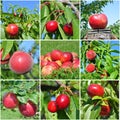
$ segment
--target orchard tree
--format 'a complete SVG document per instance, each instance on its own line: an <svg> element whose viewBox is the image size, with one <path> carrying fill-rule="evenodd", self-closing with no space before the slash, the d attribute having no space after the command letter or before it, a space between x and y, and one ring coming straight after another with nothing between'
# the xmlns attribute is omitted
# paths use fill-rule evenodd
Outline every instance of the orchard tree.
<svg viewBox="0 0 120 120"><path fill-rule="evenodd" d="M28 8L17 6L19 5L14 5L10 4L10 5L7 12L4 12L3 9L5 6L3 6L3 2L1 2L1 29L0 27L1 34L1 38L4 39L36 39L40 37L39 34L39 12L36 8L33 10L29 10ZM29 2L28 3L29 5Z"/></svg>
<svg viewBox="0 0 120 120"><path fill-rule="evenodd" d="M41 3L41 35L42 39L79 39L79 21L80 12L79 11L79 3L77 0L76 2L67 0L53 1L48 1L42 0Z"/></svg>
<svg viewBox="0 0 120 120"><path fill-rule="evenodd" d="M114 79L118 79L119 77L119 50L111 48L114 47L118 48L119 44L118 43L110 42L106 42L94 40L95 41L87 41L89 42L83 41L81 43L81 78L84 79Z"/></svg>

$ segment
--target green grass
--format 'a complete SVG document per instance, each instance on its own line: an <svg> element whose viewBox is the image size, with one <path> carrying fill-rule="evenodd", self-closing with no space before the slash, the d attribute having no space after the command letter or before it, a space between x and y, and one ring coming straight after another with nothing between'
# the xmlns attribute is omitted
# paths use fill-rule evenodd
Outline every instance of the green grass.
<svg viewBox="0 0 120 120"><path fill-rule="evenodd" d="M71 52L75 52L79 54L79 41L41 41L41 54L43 55L47 53L53 51L51 50L58 49L64 51Z"/></svg>

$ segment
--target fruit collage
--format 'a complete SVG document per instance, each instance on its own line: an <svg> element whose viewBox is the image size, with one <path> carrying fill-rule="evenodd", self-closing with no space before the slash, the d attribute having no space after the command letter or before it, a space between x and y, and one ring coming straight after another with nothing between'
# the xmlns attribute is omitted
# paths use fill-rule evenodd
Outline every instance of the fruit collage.
<svg viewBox="0 0 120 120"><path fill-rule="evenodd" d="M119 93L120 85L120 39L119 29L120 27L120 0L1 0L0 3L0 100L0 120L67 120L94 120L98 119L105 120L116 120L120 119L120 112L119 114L120 107L119 100L120 92Z"/></svg>

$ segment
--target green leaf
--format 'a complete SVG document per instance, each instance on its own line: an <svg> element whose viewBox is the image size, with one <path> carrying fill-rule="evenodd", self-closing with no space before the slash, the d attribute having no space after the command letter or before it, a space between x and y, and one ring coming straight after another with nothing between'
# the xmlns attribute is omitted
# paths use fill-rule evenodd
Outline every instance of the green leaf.
<svg viewBox="0 0 120 120"><path fill-rule="evenodd" d="M111 73L109 78L113 79L117 78L118 74L118 71L116 69L115 71Z"/></svg>
<svg viewBox="0 0 120 120"><path fill-rule="evenodd" d="M49 14L49 9L47 5L46 5L42 7L41 12L41 19L43 19L43 18L48 16Z"/></svg>
<svg viewBox="0 0 120 120"><path fill-rule="evenodd" d="M112 61L111 56L107 55L106 56L106 61L108 65L112 65Z"/></svg>
<svg viewBox="0 0 120 120"><path fill-rule="evenodd" d="M63 39L67 39L66 35L65 34L60 25L58 25L58 28L61 35Z"/></svg>
<svg viewBox="0 0 120 120"><path fill-rule="evenodd" d="M67 6L65 9L64 13L65 15L65 17L67 21L67 23L70 23L72 20L73 16L73 12L70 7Z"/></svg>
<svg viewBox="0 0 120 120"><path fill-rule="evenodd" d="M103 98L99 96L95 96L91 99L94 100L101 100Z"/></svg>
<svg viewBox="0 0 120 120"><path fill-rule="evenodd" d="M36 104L37 106L38 102L39 98L38 100L38 94L37 93L33 93L28 95L30 100Z"/></svg>
<svg viewBox="0 0 120 120"><path fill-rule="evenodd" d="M79 24L79 20L78 19L74 19L72 20L73 32L73 39L79 39L79 32L80 34L79 28L80 28Z"/></svg>
<svg viewBox="0 0 120 120"><path fill-rule="evenodd" d="M18 100L22 103L27 103L28 99L28 97L24 96L20 97L22 96L17 96Z"/></svg>
<svg viewBox="0 0 120 120"><path fill-rule="evenodd" d="M1 25L0 29L0 33L1 39L5 39L5 32L3 27Z"/></svg>
<svg viewBox="0 0 120 120"><path fill-rule="evenodd" d="M94 107L91 112L90 119L95 119L99 116L101 109L101 107L99 106L94 106Z"/></svg>
<svg viewBox="0 0 120 120"><path fill-rule="evenodd" d="M3 54L2 58L4 59L8 53L9 53L13 46L13 41L3 41L2 43L2 47L3 49L4 47Z"/></svg>

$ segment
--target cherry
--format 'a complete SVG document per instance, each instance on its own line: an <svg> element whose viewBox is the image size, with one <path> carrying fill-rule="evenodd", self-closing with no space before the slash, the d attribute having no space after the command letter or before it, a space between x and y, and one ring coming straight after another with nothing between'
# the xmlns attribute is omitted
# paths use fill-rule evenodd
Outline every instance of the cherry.
<svg viewBox="0 0 120 120"><path fill-rule="evenodd" d="M87 89L87 92L90 97L98 96L102 96L101 97L104 95L104 89L101 85L97 84L90 84Z"/></svg>
<svg viewBox="0 0 120 120"><path fill-rule="evenodd" d="M56 103L58 108L58 110L62 110L68 107L70 103L70 99L68 95L64 94L60 94L56 99Z"/></svg>
<svg viewBox="0 0 120 120"><path fill-rule="evenodd" d="M91 73L92 72L95 70L95 65L91 63L92 64L88 64L86 68L86 71Z"/></svg>
<svg viewBox="0 0 120 120"><path fill-rule="evenodd" d="M57 112L57 108L56 101L51 101L49 102L47 107L49 111L53 113L56 112Z"/></svg>
<svg viewBox="0 0 120 120"><path fill-rule="evenodd" d="M6 94L5 94L3 98L3 104L6 108L11 109L16 108L19 103L19 102L15 94L11 92L10 92Z"/></svg>
<svg viewBox="0 0 120 120"><path fill-rule="evenodd" d="M11 36L16 36L17 35L19 31L19 27L15 24L8 24L8 26L6 28L6 32Z"/></svg>
<svg viewBox="0 0 120 120"><path fill-rule="evenodd" d="M4 59L2 59L3 49L3 47L0 51L0 64L7 64L9 62L10 54L7 54Z"/></svg>
<svg viewBox="0 0 120 120"><path fill-rule="evenodd" d="M33 65L33 59L28 53L21 51L16 51L16 53L15 51L9 61L9 66L12 71L18 74L22 74L27 72L31 70Z"/></svg>
<svg viewBox="0 0 120 120"><path fill-rule="evenodd" d="M110 113L110 106L108 105L105 105L101 106L100 116L105 117L109 115Z"/></svg>
<svg viewBox="0 0 120 120"><path fill-rule="evenodd" d="M96 56L96 52L93 50L88 50L86 53L86 58L89 60L94 60Z"/></svg>
<svg viewBox="0 0 120 120"><path fill-rule="evenodd" d="M49 21L46 23L46 31L50 33L54 33L58 28L58 24L57 21L53 20Z"/></svg>
<svg viewBox="0 0 120 120"><path fill-rule="evenodd" d="M67 35L72 36L73 34L73 30L71 22L69 25L68 23L63 26L63 30Z"/></svg>
<svg viewBox="0 0 120 120"><path fill-rule="evenodd" d="M19 110L21 114L27 117L30 117L35 115L37 110L37 108L36 103L35 105L32 101L28 100L28 102L24 104L19 104Z"/></svg>

